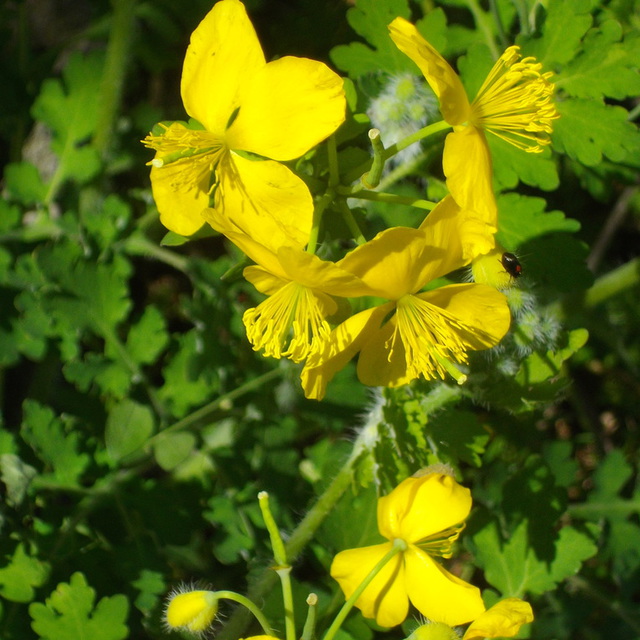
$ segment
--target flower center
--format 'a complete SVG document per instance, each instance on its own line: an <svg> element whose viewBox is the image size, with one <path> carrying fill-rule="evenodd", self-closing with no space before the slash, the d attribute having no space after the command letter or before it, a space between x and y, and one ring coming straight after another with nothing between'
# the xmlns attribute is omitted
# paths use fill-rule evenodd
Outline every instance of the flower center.
<svg viewBox="0 0 640 640"><path fill-rule="evenodd" d="M390 359L399 339L405 351L407 374L413 378L423 375L426 380L438 376L443 380L447 372L451 373L451 368L445 364L452 360L458 363L468 363L467 351L468 343L464 335L475 336L479 334L479 330L471 327L443 309L427 302L415 295L409 294L398 299L395 316L396 324L394 332L387 344Z"/></svg>
<svg viewBox="0 0 640 640"><path fill-rule="evenodd" d="M453 544L459 536L461 532L465 527L465 523L459 523L444 530L413 543L413 544L426 552L429 556L437 556L449 559L452 555Z"/></svg>
<svg viewBox="0 0 640 640"><path fill-rule="evenodd" d="M222 140L217 136L205 130L198 130L190 129L179 123L173 123L169 126L161 124L165 131L160 135L149 134L144 140L142 144L157 151L156 156L149 164L159 169L172 170L172 188L177 191L186 192L194 188L205 189L211 194L217 182L214 174L227 149Z"/></svg>
<svg viewBox="0 0 640 640"><path fill-rule="evenodd" d="M294 282L289 282L255 308L249 309L244 313L243 318L248 338L255 350L264 350L264 356L277 358L286 357L297 363L303 361L311 354L320 352L331 331L325 319L328 309L335 306L326 294L320 293Z"/></svg>
<svg viewBox="0 0 640 640"><path fill-rule="evenodd" d="M544 146L549 144L553 120L559 117L552 99L555 87L549 80L553 74L549 72L540 74L541 65L532 56L520 60L519 47L513 46L508 48L495 64L480 89L471 107L471 123L480 128L488 130L509 143L528 152L540 152Z"/></svg>

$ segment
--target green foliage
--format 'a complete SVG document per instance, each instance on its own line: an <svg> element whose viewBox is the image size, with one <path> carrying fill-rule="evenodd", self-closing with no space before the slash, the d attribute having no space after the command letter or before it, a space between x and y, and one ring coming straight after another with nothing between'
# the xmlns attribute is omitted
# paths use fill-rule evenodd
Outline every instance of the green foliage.
<svg viewBox="0 0 640 640"><path fill-rule="evenodd" d="M128 631L125 621L128 610L127 598L121 594L109 597L103 597L95 604L95 590L88 585L83 574L78 572L72 575L69 583L60 583L44 604L36 602L30 606L29 612L33 620L32 625L35 632L44 640L53 640L72 637L82 640L121 640L127 637Z"/></svg>
<svg viewBox="0 0 640 640"><path fill-rule="evenodd" d="M272 555L256 495L268 490L276 521L295 550L293 577L296 606L312 591L319 595L319 626L326 629L343 600L328 570L336 551L378 543L376 500L404 478L431 464L446 464L473 496L474 508L450 568L484 589L487 604L506 596L524 597L532 604L536 619L528 635L539 639L638 638L640 555L637 413L640 362L638 280L640 136L638 130L640 31L637 0L475 1L356 0L348 9L340 3L245 3L269 59L293 54L330 61L346 78L349 118L335 135L337 160L323 144L289 167L303 176L318 201L325 190L330 160L346 190L369 168L371 106L401 74L422 74L388 37L388 24L397 16L407 17L458 72L472 100L501 51L514 42L552 73L559 118L553 124L552 144L541 153L526 153L488 133L499 214L498 244L519 257L524 273L506 293L512 312L511 330L496 349L470 354L469 363L457 363L467 382L422 381L374 392L359 383L352 363L337 374L322 403L302 398L299 365L265 358L248 345L241 316L265 298L243 279L244 256L207 228L190 240L161 228L149 183L150 152L138 143L158 121L186 118L178 87L188 36L212 5L202 0L179 6L167 0L80 4L72 15L37 20L15 2L6 10L0 82L6 101L0 122L3 185L0 214L0 636L5 640L107 640L175 637L162 621L165 594L180 583L252 593L281 632L279 592L271 577ZM444 133L427 138L387 163L379 190L401 199L394 203L360 200L353 214L367 240L387 225L419 226L428 210L410 206L412 199L439 199L447 192L441 162ZM334 199L323 217L318 254L330 260L353 245L342 206L353 199ZM404 637L404 630L383 631L356 613L349 616L340 634L346 640ZM224 640L250 636L253 630L231 631L238 615L230 613L220 632ZM107 123L98 114L110 89L123 86ZM112 46L125 46L126 67L113 69ZM339 312L358 311L361 300L344 301ZM122 39L123 7L131 9L125 43ZM448 275L447 283L465 281L463 272Z"/></svg>

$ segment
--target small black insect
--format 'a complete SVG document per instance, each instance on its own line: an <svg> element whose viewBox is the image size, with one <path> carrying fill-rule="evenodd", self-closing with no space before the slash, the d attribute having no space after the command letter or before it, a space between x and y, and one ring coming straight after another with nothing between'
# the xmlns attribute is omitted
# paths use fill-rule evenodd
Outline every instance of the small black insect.
<svg viewBox="0 0 640 640"><path fill-rule="evenodd" d="M522 268L521 264L518 259L514 254L509 252L503 253L500 261L506 272L513 278L519 278L522 274Z"/></svg>

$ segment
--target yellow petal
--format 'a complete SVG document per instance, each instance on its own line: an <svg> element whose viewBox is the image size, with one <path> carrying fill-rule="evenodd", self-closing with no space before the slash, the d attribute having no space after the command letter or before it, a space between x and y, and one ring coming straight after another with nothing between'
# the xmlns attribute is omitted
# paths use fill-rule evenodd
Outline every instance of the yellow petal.
<svg viewBox="0 0 640 640"><path fill-rule="evenodd" d="M278 277L281 281L288 280L286 274L281 267L275 251L269 248L258 239L251 236L238 226L232 218L227 216L220 210L208 208L202 212L203 218L217 231L224 235L248 256L251 260Z"/></svg>
<svg viewBox="0 0 640 640"><path fill-rule="evenodd" d="M202 214L203 210L209 206L209 174L194 177L194 182L189 186L183 181L184 166L178 162L160 168L152 167L151 172L152 193L157 206L162 224L168 229L180 235L189 236L193 234L201 228L205 222Z"/></svg>
<svg viewBox="0 0 640 640"><path fill-rule="evenodd" d="M345 99L342 79L323 63L303 58L285 57L269 63L243 82L240 91L240 110L227 133L226 140L229 148L253 152L272 159L284 161L299 157L334 132L345 119Z"/></svg>
<svg viewBox="0 0 640 640"><path fill-rule="evenodd" d="M396 319L395 315L382 325L377 327L371 327L367 333L367 338L362 347L358 358L357 371L358 378L361 383L368 386L382 386L394 388L409 383L413 378L407 372L406 352L402 340L393 342L393 336L396 329Z"/></svg>
<svg viewBox="0 0 640 640"><path fill-rule="evenodd" d="M429 271L424 268L434 259L441 257L445 251L445 247L427 247L425 235L419 230L403 227L393 227L377 234L373 239L355 249L337 263L342 268L356 275L370 288L369 295L379 296L390 300L396 300L405 295L419 290L424 284Z"/></svg>
<svg viewBox="0 0 640 640"><path fill-rule="evenodd" d="M243 269L243 277L252 284L260 292L266 295L271 295L275 293L291 281L290 280L281 278L270 271L260 266L252 265Z"/></svg>
<svg viewBox="0 0 640 640"><path fill-rule="evenodd" d="M398 16L389 26L390 35L396 46L412 60L420 69L439 100L441 112L446 122L452 125L459 125L465 123L470 117L470 104L460 78L442 56L426 41L413 24Z"/></svg>
<svg viewBox="0 0 640 640"><path fill-rule="evenodd" d="M425 617L436 622L442 622L452 626L466 623L476 618L484 612L485 608L478 588L463 581L448 572L423 551L411 545L404 554L405 562L406 588L412 603Z"/></svg>
<svg viewBox="0 0 640 640"><path fill-rule="evenodd" d="M320 354L312 355L307 362L301 374L302 385L307 398L322 400L325 394L327 385L337 372L343 368L359 350L371 330L377 328L385 317L393 307L392 303L369 309L352 316L333 330L324 352Z"/></svg>
<svg viewBox="0 0 640 640"><path fill-rule="evenodd" d="M215 206L222 214L231 218L246 234L258 239L265 246L275 253L280 246L304 247L308 241L313 215L313 203L311 195L305 183L284 165L273 161L249 160L231 152L230 161L226 167L219 166L219 185L216 193Z"/></svg>
<svg viewBox="0 0 640 640"><path fill-rule="evenodd" d="M255 32L242 3L237 0L222 0L215 4L193 33L185 58L181 83L181 93L186 112L201 123L211 132L223 134L231 116L238 105L238 93L240 85L265 64L264 56Z"/></svg>
<svg viewBox="0 0 640 640"><path fill-rule="evenodd" d="M396 487L392 492L378 500L378 528L381 534L388 539L401 538L409 542L416 543L464 521L470 512L472 503L470 491L456 482L453 477L440 473L432 473L424 476L407 478Z"/></svg>
<svg viewBox="0 0 640 640"><path fill-rule="evenodd" d="M497 231L497 209L492 184L492 164L490 152L483 132L472 126L468 126L459 131L455 131L447 135L443 156L443 165L447 186L452 196L462 209L476 212L481 221L485 224L487 241L490 245L487 251L493 247L492 234Z"/></svg>
<svg viewBox="0 0 640 640"><path fill-rule="evenodd" d="M511 316L506 298L502 293L486 285L476 284L461 284L447 286L429 292L418 294L420 298L442 309L457 320L460 326L456 330L468 349L475 350L481 350L495 346L504 336L509 329Z"/></svg>
<svg viewBox="0 0 640 640"><path fill-rule="evenodd" d="M378 624L385 627L391 627L402 623L407 616L409 604L405 586L402 554L398 554L385 565L366 588L355 604L366 618L375 618ZM331 566L331 575L339 584L347 600L369 573L392 547L391 542L357 549L342 551L336 555Z"/></svg>
<svg viewBox="0 0 640 640"><path fill-rule="evenodd" d="M515 636L519 631L521 626L533 621L533 614L531 606L526 602L516 598L508 598L499 602L473 621L463 636L463 640L481 640L485 638L506 638Z"/></svg>

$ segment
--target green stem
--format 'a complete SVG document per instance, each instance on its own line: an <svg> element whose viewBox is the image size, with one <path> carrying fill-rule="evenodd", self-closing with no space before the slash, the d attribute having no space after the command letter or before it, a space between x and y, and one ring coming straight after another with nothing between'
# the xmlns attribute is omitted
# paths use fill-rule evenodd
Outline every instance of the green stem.
<svg viewBox="0 0 640 640"><path fill-rule="evenodd" d="M351 454L332 481L293 532L285 545L285 552L289 562L293 563L349 486L353 479L353 469L358 459L373 446L371 435L365 428L360 433L355 443ZM228 640L241 637L248 623L247 617L244 611L240 609L233 613L229 621L218 635L217 640ZM252 600L261 601L274 586L276 577L273 571L266 570L252 586L249 591L249 596Z"/></svg>
<svg viewBox="0 0 640 640"><path fill-rule="evenodd" d="M308 608L307 616L303 630L301 640L315 640L315 630L317 615L317 608L318 598L315 593L310 593L306 600Z"/></svg>
<svg viewBox="0 0 640 640"><path fill-rule="evenodd" d="M339 208L343 218L357 244L360 245L364 244L366 240L354 216L352 211L347 204L345 199L340 199L337 203L338 208Z"/></svg>
<svg viewBox="0 0 640 640"><path fill-rule="evenodd" d="M491 12L498 35L498 37L503 48L506 48L508 44L508 41L501 18L497 4L497 0L490 0L490 8Z"/></svg>
<svg viewBox="0 0 640 640"><path fill-rule="evenodd" d="M128 254L141 256L147 258L151 257L184 273L188 273L189 259L181 255L163 248L159 246L140 233L134 233L125 240L124 246Z"/></svg>
<svg viewBox="0 0 640 640"><path fill-rule="evenodd" d="M258 621L266 635L274 636L275 634L268 621L261 610L254 604L254 602L245 596L232 591L228 591L223 590L214 592L221 599L226 599L234 601L240 604L250 611Z"/></svg>
<svg viewBox="0 0 640 640"><path fill-rule="evenodd" d="M482 10L477 0L467 0L467 4L474 18L474 20L478 28L483 34L486 43L494 59L497 59L500 55L492 34L491 30L485 15Z"/></svg>
<svg viewBox="0 0 640 640"><path fill-rule="evenodd" d="M381 139L380 132L377 128L369 129L368 136L372 144L373 152L373 159L371 169L361 176L361 181L364 187L368 189L372 189L379 185L385 162L385 148Z"/></svg>
<svg viewBox="0 0 640 640"><path fill-rule="evenodd" d="M593 307L622 292L637 286L640 281L640 258L636 258L613 270L599 278L586 292L584 301L586 307Z"/></svg>
<svg viewBox="0 0 640 640"><path fill-rule="evenodd" d="M100 91L96 101L98 112L97 127L93 142L93 146L102 157L110 145L113 127L119 108L126 74L130 64L130 58L129 54L135 21L135 10L136 0L112 0L113 6L113 18Z"/></svg>
<svg viewBox="0 0 640 640"><path fill-rule="evenodd" d="M407 545L405 541L401 539L395 539L391 548L387 554L376 564L363 581L350 596L341 609L325 634L322 640L332 640L340 628L342 624L360 596L383 567L397 554L407 549Z"/></svg>
<svg viewBox="0 0 640 640"><path fill-rule="evenodd" d="M436 205L436 203L422 199L394 194L374 191L356 191L355 193L348 187L338 187L336 191L338 195L347 198L354 198L385 203L406 205L431 211Z"/></svg>
<svg viewBox="0 0 640 640"><path fill-rule="evenodd" d="M335 134L332 134L327 141L327 149L329 173L329 186L334 187L338 185L340 181L339 174L339 163L337 151L337 144Z"/></svg>
<svg viewBox="0 0 640 640"><path fill-rule="evenodd" d="M269 497L267 491L261 491L258 495L259 504L264 522L270 535L271 544L276 564L275 570L281 582L285 617L285 631L287 640L296 640L295 621L295 616L290 573L292 568L288 563L285 549L279 529L270 509L269 504Z"/></svg>
<svg viewBox="0 0 640 640"><path fill-rule="evenodd" d="M447 129L451 128L450 124L443 120L431 124L411 134L405 138L385 149L383 158L385 162L394 155L411 145L430 136ZM371 166L371 160L368 161L350 171L345 175L343 180L344 184L350 184L359 179ZM364 188L364 185L360 184L358 188Z"/></svg>
<svg viewBox="0 0 640 640"><path fill-rule="evenodd" d="M313 215L313 225L311 230L307 247L307 252L313 255L316 249L322 215L327 207L333 200L335 196L335 192L333 188L329 188L316 204Z"/></svg>
<svg viewBox="0 0 640 640"><path fill-rule="evenodd" d="M189 428L208 417L222 406L231 402L241 396L252 391L277 378L283 374L283 370L279 368L270 371L249 381L229 392L220 396L211 402L153 436L147 441L147 445L151 445L157 440L163 437L168 433L179 431Z"/></svg>

